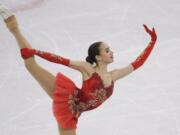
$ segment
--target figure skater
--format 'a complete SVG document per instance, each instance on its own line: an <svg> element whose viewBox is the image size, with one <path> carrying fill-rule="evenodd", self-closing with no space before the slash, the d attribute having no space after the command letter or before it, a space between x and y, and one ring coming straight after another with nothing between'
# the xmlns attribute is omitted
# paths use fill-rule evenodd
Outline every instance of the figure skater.
<svg viewBox="0 0 180 135"><path fill-rule="evenodd" d="M150 54L156 42L157 37L154 27L151 31L146 25L143 25L146 32L150 35L151 39L146 48L142 52L135 60L125 67L117 68L113 70L108 72L107 68L108 64L113 63L113 53L110 48L108 44L104 42L96 42L91 45L88 50L88 55L85 60L80 61L78 60L72 60L52 53L39 50L32 48L21 32L18 26L17 20L14 14L5 6L1 4L0 7L0 14L5 22L8 29L14 36L17 41L19 48L22 59L23 57L25 67L29 72L37 81L49 96L52 100L53 104L53 115L54 115L58 125L60 134L63 135L76 135L76 131L77 127L78 119L83 112L92 110L98 107L112 95L113 90L115 82L121 78L126 76L142 66ZM34 56L38 56L48 61L63 65L70 68L74 69L78 71L82 74L83 81L81 89L77 87L73 81L62 73L58 72L55 76L39 65L35 60Z"/></svg>

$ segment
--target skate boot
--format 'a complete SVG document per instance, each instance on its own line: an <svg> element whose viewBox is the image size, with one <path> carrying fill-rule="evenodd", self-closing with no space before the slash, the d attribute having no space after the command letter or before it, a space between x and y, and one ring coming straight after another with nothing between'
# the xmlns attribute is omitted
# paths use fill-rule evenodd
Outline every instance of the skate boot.
<svg viewBox="0 0 180 135"><path fill-rule="evenodd" d="M4 5L0 3L0 17L1 15L4 20L5 20L11 16L13 16L13 13L8 9L9 8Z"/></svg>
<svg viewBox="0 0 180 135"><path fill-rule="evenodd" d="M14 31L13 30L18 27L18 24L15 16L11 10L9 9L7 9L9 8L4 5L0 3L0 17L1 15L3 19L6 24L6 25L10 31Z"/></svg>

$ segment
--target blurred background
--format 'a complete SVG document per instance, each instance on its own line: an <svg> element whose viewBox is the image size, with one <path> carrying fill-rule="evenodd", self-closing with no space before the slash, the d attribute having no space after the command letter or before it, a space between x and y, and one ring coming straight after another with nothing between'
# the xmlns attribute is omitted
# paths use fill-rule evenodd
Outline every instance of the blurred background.
<svg viewBox="0 0 180 135"><path fill-rule="evenodd" d="M108 71L128 65L131 62L136 59L149 43L150 39L149 35L144 30L142 24L147 24L150 28L155 27L158 38L157 42L149 57L142 67L126 77L119 80L115 83L113 95L102 105L96 109L82 114L78 122L77 135L99 135L97 134L109 135L180 135L180 61L180 0L174 0L102 0L41 0L1 0L0 2L6 4L15 14L17 18L23 34L28 40L33 48L51 52L75 60L85 60L89 45L97 41L103 41L109 44L110 48L114 53L114 62L108 65ZM0 135L59 135L56 122L52 112L52 101L26 69L15 39L6 27L2 19L0 21L0 114ZM37 62L43 67L55 75L60 71L72 79L80 89L82 85L82 78L80 72L55 63L51 63L43 59L36 57Z"/></svg>

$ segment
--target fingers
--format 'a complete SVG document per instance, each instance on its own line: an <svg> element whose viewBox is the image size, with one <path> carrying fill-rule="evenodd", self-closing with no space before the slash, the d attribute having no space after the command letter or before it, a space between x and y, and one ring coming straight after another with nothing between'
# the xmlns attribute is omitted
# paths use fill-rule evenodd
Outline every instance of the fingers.
<svg viewBox="0 0 180 135"><path fill-rule="evenodd" d="M147 30L148 29L147 25L143 24L144 28Z"/></svg>
<svg viewBox="0 0 180 135"><path fill-rule="evenodd" d="M146 32L150 34L155 33L155 31L154 26L151 31L147 26L148 25L143 24L144 28L145 28Z"/></svg>
<svg viewBox="0 0 180 135"><path fill-rule="evenodd" d="M153 27L152 32L151 36L152 35L156 36L156 32L154 27Z"/></svg>
<svg viewBox="0 0 180 135"><path fill-rule="evenodd" d="M157 38L156 32L154 28L154 26L152 32L153 30L152 35L153 36L151 36L153 41L156 42Z"/></svg>
<svg viewBox="0 0 180 135"><path fill-rule="evenodd" d="M144 24L143 25L146 31L148 31L148 27Z"/></svg>
<svg viewBox="0 0 180 135"><path fill-rule="evenodd" d="M145 24L143 25L146 31L146 32L150 34L152 32Z"/></svg>

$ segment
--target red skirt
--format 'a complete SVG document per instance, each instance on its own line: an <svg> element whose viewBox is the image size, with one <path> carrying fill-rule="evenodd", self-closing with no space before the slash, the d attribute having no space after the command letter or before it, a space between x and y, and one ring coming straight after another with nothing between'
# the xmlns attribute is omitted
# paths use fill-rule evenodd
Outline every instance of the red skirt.
<svg viewBox="0 0 180 135"><path fill-rule="evenodd" d="M53 95L53 113L57 121L61 128L65 128L72 129L76 128L77 122L78 122L78 118L73 114L71 109L69 107L69 102L68 104L69 96L73 94L78 90L76 89L78 89L72 80L63 74L59 72L58 74L57 72L56 78L54 90Z"/></svg>

